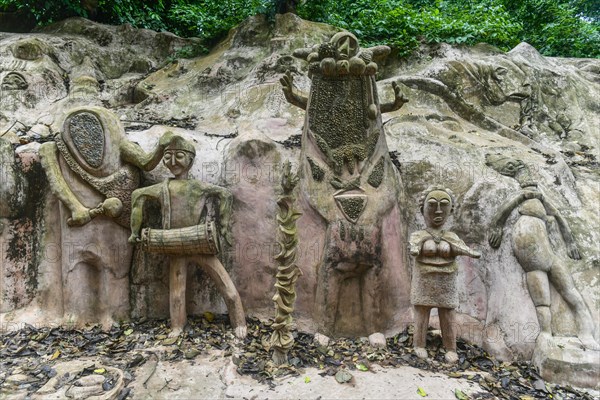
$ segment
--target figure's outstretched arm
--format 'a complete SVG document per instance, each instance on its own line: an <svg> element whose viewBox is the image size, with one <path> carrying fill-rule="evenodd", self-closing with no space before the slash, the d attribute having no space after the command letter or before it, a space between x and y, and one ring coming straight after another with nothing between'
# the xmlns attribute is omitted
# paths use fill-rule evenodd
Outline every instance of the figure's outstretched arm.
<svg viewBox="0 0 600 400"><path fill-rule="evenodd" d="M397 82L393 81L392 85L394 92L394 101L389 103L385 103L380 105L380 111L382 114L385 113L395 111L399 109L406 103L410 100L403 94Z"/></svg>
<svg viewBox="0 0 600 400"><path fill-rule="evenodd" d="M41 163L49 182L51 190L58 198L71 212L71 217L67 221L68 226L81 226L89 222L91 218L88 208L84 206L74 194L65 180L58 163L58 150L55 143L49 142L41 145L39 152Z"/></svg>
<svg viewBox="0 0 600 400"><path fill-rule="evenodd" d="M158 165L163 156L164 149L170 144L171 140L174 135L172 131L168 131L163 134L159 140L159 144L155 150L147 154L138 144L123 139L120 145L121 156L123 160L136 166L146 171L151 171Z"/></svg>
<svg viewBox="0 0 600 400"><path fill-rule="evenodd" d="M280 80L285 97L288 102L305 110L306 110L308 100L306 96L302 93L298 91L298 93L294 92L293 77L288 69Z"/></svg>
<svg viewBox="0 0 600 400"><path fill-rule="evenodd" d="M566 220L554 205L546 199L542 198L542 202L545 208L548 215L553 216L556 220L563 238L567 247L567 252L570 258L578 260L581 259L581 256L578 249L569 226Z"/></svg>
<svg viewBox="0 0 600 400"><path fill-rule="evenodd" d="M462 247L452 246L452 251L453 255L458 256L467 256L473 258L480 258L482 253L478 252L480 251L474 250L465 245L466 246Z"/></svg>
<svg viewBox="0 0 600 400"><path fill-rule="evenodd" d="M142 188L134 190L132 194L130 223L131 229L131 234L128 240L131 243L137 243L141 241L140 236L143 220L143 210L146 199L159 199L161 192L161 184L157 184L152 186Z"/></svg>
<svg viewBox="0 0 600 400"><path fill-rule="evenodd" d="M524 200L535 198L542 198L542 193L531 191L527 191L521 193L500 208L493 218L489 229L488 240L489 244L494 248L498 248L501 244L504 224L514 208L521 204Z"/></svg>

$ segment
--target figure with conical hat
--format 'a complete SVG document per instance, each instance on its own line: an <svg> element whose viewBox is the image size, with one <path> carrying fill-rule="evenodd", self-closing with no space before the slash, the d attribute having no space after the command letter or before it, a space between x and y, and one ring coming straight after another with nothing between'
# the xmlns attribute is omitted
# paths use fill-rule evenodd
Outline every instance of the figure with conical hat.
<svg viewBox="0 0 600 400"><path fill-rule="evenodd" d="M189 171L193 164L196 154L194 146L188 141L179 136L173 136L164 151L162 161L174 176L161 183L135 190L132 195L131 232L129 243L142 243L142 248L146 251L170 255L169 291L171 326L171 338L180 335L187 322L186 304L185 295L188 263L199 265L211 279L224 299L228 309L231 322L237 337L243 339L246 335L245 315L239 294L227 271L216 256L219 251L218 233L214 221L201 221L203 210L208 199L215 198L219 203L220 233L230 242L228 230L231 213L232 195L226 189L189 178ZM142 229L144 204L149 199L157 200L161 205L162 230Z"/></svg>

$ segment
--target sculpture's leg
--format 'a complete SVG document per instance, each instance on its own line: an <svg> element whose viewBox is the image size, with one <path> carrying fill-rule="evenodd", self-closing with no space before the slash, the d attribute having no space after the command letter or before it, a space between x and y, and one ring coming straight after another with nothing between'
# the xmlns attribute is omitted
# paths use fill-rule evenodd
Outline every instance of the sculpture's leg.
<svg viewBox="0 0 600 400"><path fill-rule="evenodd" d="M413 339L413 345L415 353L419 358L423 359L427 359L426 342L426 337L429 320L430 312L432 307L426 306L414 305L415 317L415 323Z"/></svg>
<svg viewBox="0 0 600 400"><path fill-rule="evenodd" d="M321 267L320 272L317 278L317 286L315 314L315 318L319 323L319 330L326 335L331 335L334 331L339 299L340 284L342 280L340 275L331 263L324 263Z"/></svg>
<svg viewBox="0 0 600 400"><path fill-rule="evenodd" d="M199 256L194 259L203 269L207 273L214 283L217 289L224 299L228 310L231 323L234 328L236 336L241 339L246 337L247 331L245 315L239 294L234 284L229 275L219 260L216 256Z"/></svg>
<svg viewBox="0 0 600 400"><path fill-rule="evenodd" d="M379 271L378 267L371 267L361 278L361 284L360 288L361 292L361 309L364 322L369 334L375 333L380 331L379 329L383 310L381 308L381 285Z"/></svg>
<svg viewBox="0 0 600 400"><path fill-rule="evenodd" d="M171 257L170 262L169 291L171 326L172 331L169 335L171 338L180 335L187 321L185 296L187 272L187 263L188 259L185 257Z"/></svg>
<svg viewBox="0 0 600 400"><path fill-rule="evenodd" d="M540 329L538 340L544 341L550 343L552 342L551 317L550 304L551 306L550 289L547 273L543 271L529 271L526 276L527 284L530 295L536 308L536 313Z"/></svg>
<svg viewBox="0 0 600 400"><path fill-rule="evenodd" d="M458 359L456 351L456 331L455 316L456 314L454 309L444 308L438 308L443 345L446 350L445 360L450 363L456 363Z"/></svg>
<svg viewBox="0 0 600 400"><path fill-rule="evenodd" d="M102 320L103 330L109 330L115 320L121 320L129 318L129 276L127 275L119 277L114 275L112 271L106 269L103 274L105 277L102 284L103 297L105 306L103 311L104 316Z"/></svg>
<svg viewBox="0 0 600 400"><path fill-rule="evenodd" d="M102 276L96 265L82 261L75 261L75 265L72 268L67 264L63 274L63 293L65 314L64 317L64 322L67 326L76 327L83 327L86 322L98 321L98 316L102 314L102 296L101 298Z"/></svg>
<svg viewBox="0 0 600 400"><path fill-rule="evenodd" d="M571 275L564 265L557 261L553 266L549 273L550 280L559 294L562 296L574 313L578 328L578 336L584 347L593 350L600 350L600 346L593 337L594 327L594 323L591 314L580 293L576 287Z"/></svg>

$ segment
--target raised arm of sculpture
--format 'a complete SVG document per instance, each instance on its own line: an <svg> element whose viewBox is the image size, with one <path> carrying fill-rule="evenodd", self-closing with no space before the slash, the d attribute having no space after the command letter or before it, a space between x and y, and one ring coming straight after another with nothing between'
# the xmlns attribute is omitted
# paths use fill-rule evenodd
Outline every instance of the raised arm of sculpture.
<svg viewBox="0 0 600 400"><path fill-rule="evenodd" d="M296 89L296 93L294 90L293 77L288 69L280 80L282 87L283 92L287 101L291 104L296 106L304 110L306 110L308 100L306 95Z"/></svg>
<svg viewBox="0 0 600 400"><path fill-rule="evenodd" d="M399 109L406 103L410 100L402 93L398 84L393 80L392 85L394 92L394 102L385 103L380 105L380 110L382 114L385 113L395 111Z"/></svg>
<svg viewBox="0 0 600 400"><path fill-rule="evenodd" d="M121 156L123 160L136 166L146 171L151 171L159 164L163 156L164 149L169 145L174 135L172 131L168 131L163 134L159 140L159 144L154 151L147 153L137 144L126 140L121 141L120 146Z"/></svg>
<svg viewBox="0 0 600 400"><path fill-rule="evenodd" d="M567 253L570 258L578 260L581 259L581 256L578 249L569 226L567 222L562 215L558 210L550 201L543 197L539 199L541 200L548 215L553 216L558 224L560 231L567 247Z"/></svg>
<svg viewBox="0 0 600 400"><path fill-rule="evenodd" d="M81 203L74 194L65 180L58 164L58 150L55 143L49 142L41 145L39 152L41 163L46 173L50 185L50 189L65 206L71 211L71 217L67 221L68 226L81 226L87 224L91 219L90 210Z"/></svg>
<svg viewBox="0 0 600 400"><path fill-rule="evenodd" d="M502 239L504 225L508 217L514 209L520 205L523 201L535 198L541 200L543 197L542 193L535 191L524 191L505 204L500 208L493 218L491 223L488 240L489 244L494 248L498 248L500 246Z"/></svg>
<svg viewBox="0 0 600 400"><path fill-rule="evenodd" d="M128 240L129 243L137 243L141 241L140 236L143 220L143 212L144 204L147 199L159 199L161 194L161 189L159 185L151 186L135 190L132 194L132 202L130 224L131 222L131 234Z"/></svg>

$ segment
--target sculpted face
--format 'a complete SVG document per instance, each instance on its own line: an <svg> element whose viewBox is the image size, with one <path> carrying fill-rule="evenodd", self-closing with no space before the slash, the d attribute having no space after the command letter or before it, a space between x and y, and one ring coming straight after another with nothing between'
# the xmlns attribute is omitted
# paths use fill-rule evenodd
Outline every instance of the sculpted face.
<svg viewBox="0 0 600 400"><path fill-rule="evenodd" d="M338 49L340 58L347 60L356 55L358 50L358 41L356 37L350 33L346 32L340 32L332 37L331 43L335 45Z"/></svg>
<svg viewBox="0 0 600 400"><path fill-rule="evenodd" d="M433 228L441 228L444 224L449 216L452 209L452 200L449 194L442 190L432 190L427 196L423 205L423 215L427 226Z"/></svg>
<svg viewBox="0 0 600 400"><path fill-rule="evenodd" d="M171 172L176 178L184 177L191 167L193 163L194 157L190 152L184 150L176 149L168 149L164 151L163 159L163 163Z"/></svg>

